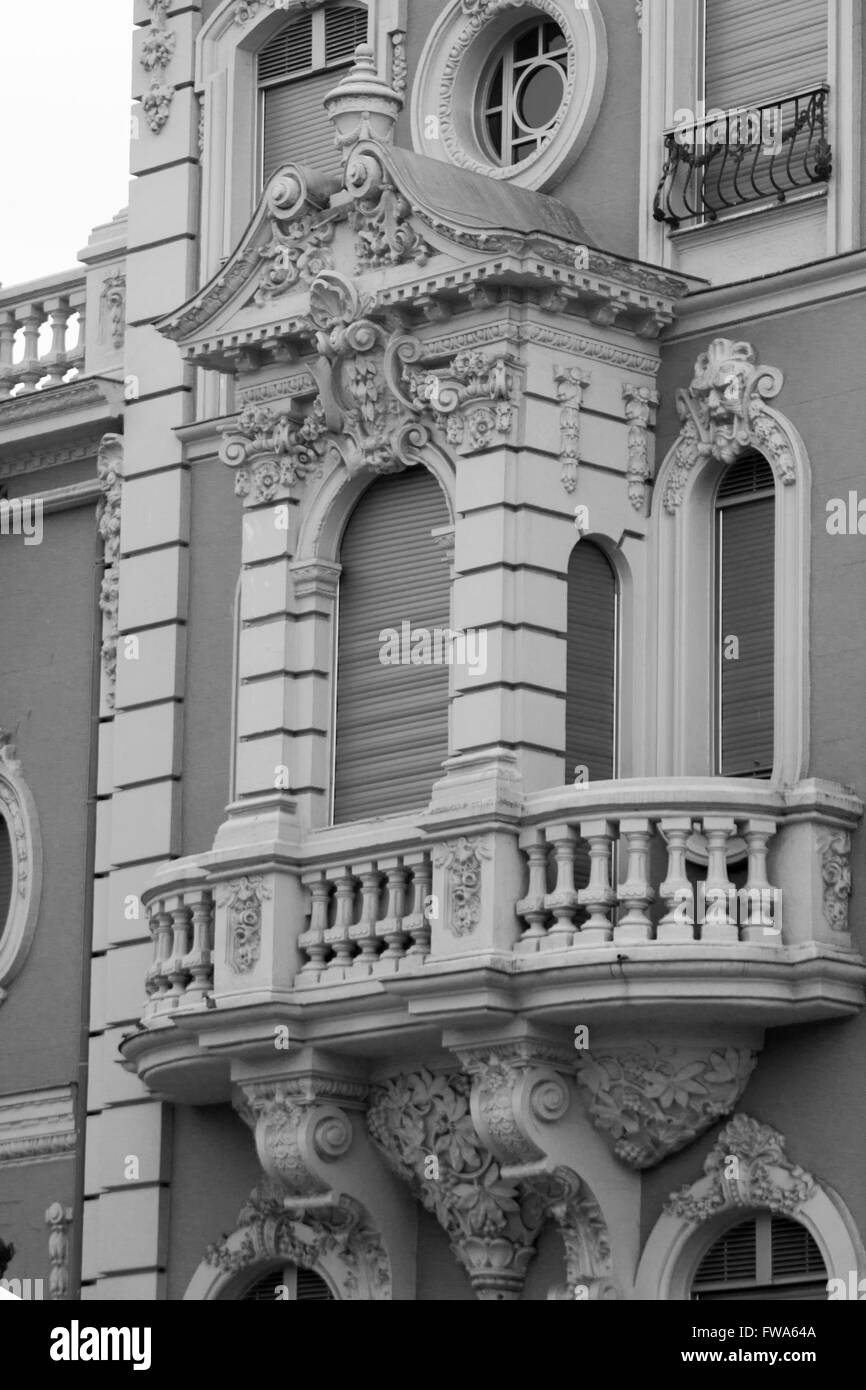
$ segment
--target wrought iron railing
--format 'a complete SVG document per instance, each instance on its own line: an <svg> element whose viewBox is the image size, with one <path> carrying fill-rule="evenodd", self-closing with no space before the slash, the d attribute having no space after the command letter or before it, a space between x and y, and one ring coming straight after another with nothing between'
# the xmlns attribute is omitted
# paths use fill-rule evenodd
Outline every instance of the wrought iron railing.
<svg viewBox="0 0 866 1390"><path fill-rule="evenodd" d="M833 156L827 137L827 99L830 88L823 86L769 103L725 113L712 111L700 121L678 126L665 134L666 162L654 200L653 217L676 229L686 222L713 221L740 208L762 202L784 203L793 192L830 180Z"/></svg>

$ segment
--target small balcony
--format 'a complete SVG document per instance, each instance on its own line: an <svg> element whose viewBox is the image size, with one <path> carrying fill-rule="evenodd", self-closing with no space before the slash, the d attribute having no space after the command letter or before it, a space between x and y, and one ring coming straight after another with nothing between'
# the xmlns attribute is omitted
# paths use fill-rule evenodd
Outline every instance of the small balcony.
<svg viewBox="0 0 866 1390"><path fill-rule="evenodd" d="M49 277L41 281L19 286L0 292L0 401L56 386L84 369L85 350L86 275L83 270Z"/></svg>
<svg viewBox="0 0 866 1390"><path fill-rule="evenodd" d="M866 969L852 941L848 921L850 837L864 810L856 795L837 785L810 780L784 790L753 780L678 778L561 787L524 797L518 825L496 826L489 815L444 830L432 814L319 831L280 852L223 850L166 865L145 897L153 942L140 1027L125 1043L126 1057L156 1089L199 1103L227 1096L236 1067L273 1053L275 1028L297 1044L373 1059L442 1046L443 1030L484 1028L494 1018L522 1019L572 1033L579 1022L605 1030L664 1027L687 1035L710 1026L719 1036L852 1015L862 1006Z"/></svg>
<svg viewBox="0 0 866 1390"><path fill-rule="evenodd" d="M674 229L719 221L740 212L775 207L815 191L831 179L832 153L827 137L829 87L823 86L770 102L730 112L712 111L700 121L674 128L665 134L666 161L653 204L653 217Z"/></svg>

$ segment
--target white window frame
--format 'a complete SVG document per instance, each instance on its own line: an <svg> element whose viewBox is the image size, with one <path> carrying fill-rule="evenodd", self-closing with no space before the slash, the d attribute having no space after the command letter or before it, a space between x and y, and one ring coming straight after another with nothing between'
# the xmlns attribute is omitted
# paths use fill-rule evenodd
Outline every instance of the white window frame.
<svg viewBox="0 0 866 1390"><path fill-rule="evenodd" d="M664 132L672 126L677 108L696 110L704 94L704 17L706 0L654 0L644 6L641 79L639 259L671 268L677 266L677 250L666 225L653 220L653 200L662 176L664 161ZM861 44L862 0L828 0L829 139L833 157L833 173L826 188L826 257L855 250L860 244Z"/></svg>

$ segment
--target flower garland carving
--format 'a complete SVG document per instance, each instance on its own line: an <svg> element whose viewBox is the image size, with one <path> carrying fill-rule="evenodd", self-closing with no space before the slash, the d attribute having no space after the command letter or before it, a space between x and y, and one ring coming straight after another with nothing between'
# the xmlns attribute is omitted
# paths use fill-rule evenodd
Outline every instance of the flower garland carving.
<svg viewBox="0 0 866 1390"><path fill-rule="evenodd" d="M117 666L120 540L123 471L123 437L116 434L106 434L101 439L97 455L97 471L102 495L98 509L98 529L103 541L104 551L104 572L100 590L99 604L103 617L103 637L101 649L104 677L104 696L107 707L114 710Z"/></svg>
<svg viewBox="0 0 866 1390"><path fill-rule="evenodd" d="M733 1208L764 1208L776 1213L792 1216L818 1191L815 1179L802 1168L791 1163L786 1154L784 1136L746 1114L738 1114L725 1126L705 1161L703 1178L671 1195L665 1205L665 1212L697 1225L720 1211Z"/></svg>
<svg viewBox="0 0 866 1390"><path fill-rule="evenodd" d="M142 105L148 127L153 134L159 134L168 122L174 94L173 86L166 84L162 79L173 58L176 47L176 33L169 28L167 20L168 0L146 0L152 18L150 28L142 44L140 64L151 77L151 86L142 99Z"/></svg>
<svg viewBox="0 0 866 1390"><path fill-rule="evenodd" d="M247 876L221 884L218 889L217 904L228 909L228 955L230 967L237 974L249 973L259 960L261 943L262 903L271 898L271 887L262 876Z"/></svg>
<svg viewBox="0 0 866 1390"><path fill-rule="evenodd" d="M223 441L219 452L221 460L235 470L235 494L254 502L268 502L313 476L321 476L324 448L322 441L327 430L320 401L316 400L305 416L290 411L278 412L266 404L246 404L235 424L222 428Z"/></svg>
<svg viewBox="0 0 866 1390"><path fill-rule="evenodd" d="M482 860L491 857L491 849L483 837L461 838L435 847L433 853L433 863L438 868L445 868L447 901L445 919L450 930L456 938L472 934L481 920L481 886Z"/></svg>
<svg viewBox="0 0 866 1390"><path fill-rule="evenodd" d="M554 366L554 377L557 399L563 404L560 413L562 474L561 482L565 491L570 494L576 489L578 470L581 461L580 446L580 412L583 402L583 392L591 383L591 375L576 367L559 368Z"/></svg>
<svg viewBox="0 0 866 1390"><path fill-rule="evenodd" d="M826 832L819 837L823 886L823 911L825 919L834 932L848 932L848 911L852 885L850 866L851 839L848 831L838 831L831 834Z"/></svg>
<svg viewBox="0 0 866 1390"><path fill-rule="evenodd" d="M643 512L649 482L652 476L652 468L650 462L650 440L649 431L652 409L659 404L659 395L653 388L625 383L622 387L626 419L629 424L627 444L628 462L626 473L629 499L635 510Z"/></svg>
<svg viewBox="0 0 866 1390"><path fill-rule="evenodd" d="M489 359L480 351L467 350L458 353L445 371L403 371L403 382L409 399L416 410L429 410L436 425L444 430L449 443L475 450L487 445L494 434L507 435L512 428L513 418L512 396L514 380L507 361L501 357Z"/></svg>

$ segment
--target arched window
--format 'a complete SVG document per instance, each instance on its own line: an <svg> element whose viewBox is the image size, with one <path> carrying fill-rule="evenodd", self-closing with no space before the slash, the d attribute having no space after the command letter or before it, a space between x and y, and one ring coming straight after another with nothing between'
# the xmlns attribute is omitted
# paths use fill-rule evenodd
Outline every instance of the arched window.
<svg viewBox="0 0 866 1390"><path fill-rule="evenodd" d="M583 539L572 550L568 566L565 782L574 781L576 767L586 767L590 781L610 779L616 775L617 746L618 624L618 591L616 577L608 559L599 547Z"/></svg>
<svg viewBox="0 0 866 1390"><path fill-rule="evenodd" d="M784 1216L761 1212L727 1229L710 1247L702 1259L692 1282L691 1299L703 1301L751 1300L770 1301L819 1301L827 1299L827 1270L818 1246L805 1226Z"/></svg>
<svg viewBox="0 0 866 1390"><path fill-rule="evenodd" d="M324 1279L313 1271L290 1266L273 1268L250 1285L240 1296L238 1301L337 1301Z"/></svg>
<svg viewBox="0 0 866 1390"><path fill-rule="evenodd" d="M7 821L0 812L0 937L2 937L9 920L13 886L14 864L11 838Z"/></svg>
<svg viewBox="0 0 866 1390"><path fill-rule="evenodd" d="M378 479L366 490L351 515L342 540L337 650L333 820L338 823L425 807L448 750L448 644L440 635L449 631L450 577L445 557L432 538L431 531L450 523L445 499L434 477L420 466L405 473Z"/></svg>
<svg viewBox="0 0 866 1390"><path fill-rule="evenodd" d="M310 165L324 172L338 173L341 167L333 128L322 103L325 96L339 81L338 69L350 64L357 45L367 40L368 12L365 5L337 4L301 13L283 28L258 53L257 76L260 99L260 167L263 186L282 165L293 162Z"/></svg>
<svg viewBox="0 0 866 1390"><path fill-rule="evenodd" d="M775 502L773 473L764 456L752 451L725 470L716 495L716 637L717 665L715 685L716 717L716 773L725 776L771 777L773 768L774 734Z"/></svg>

